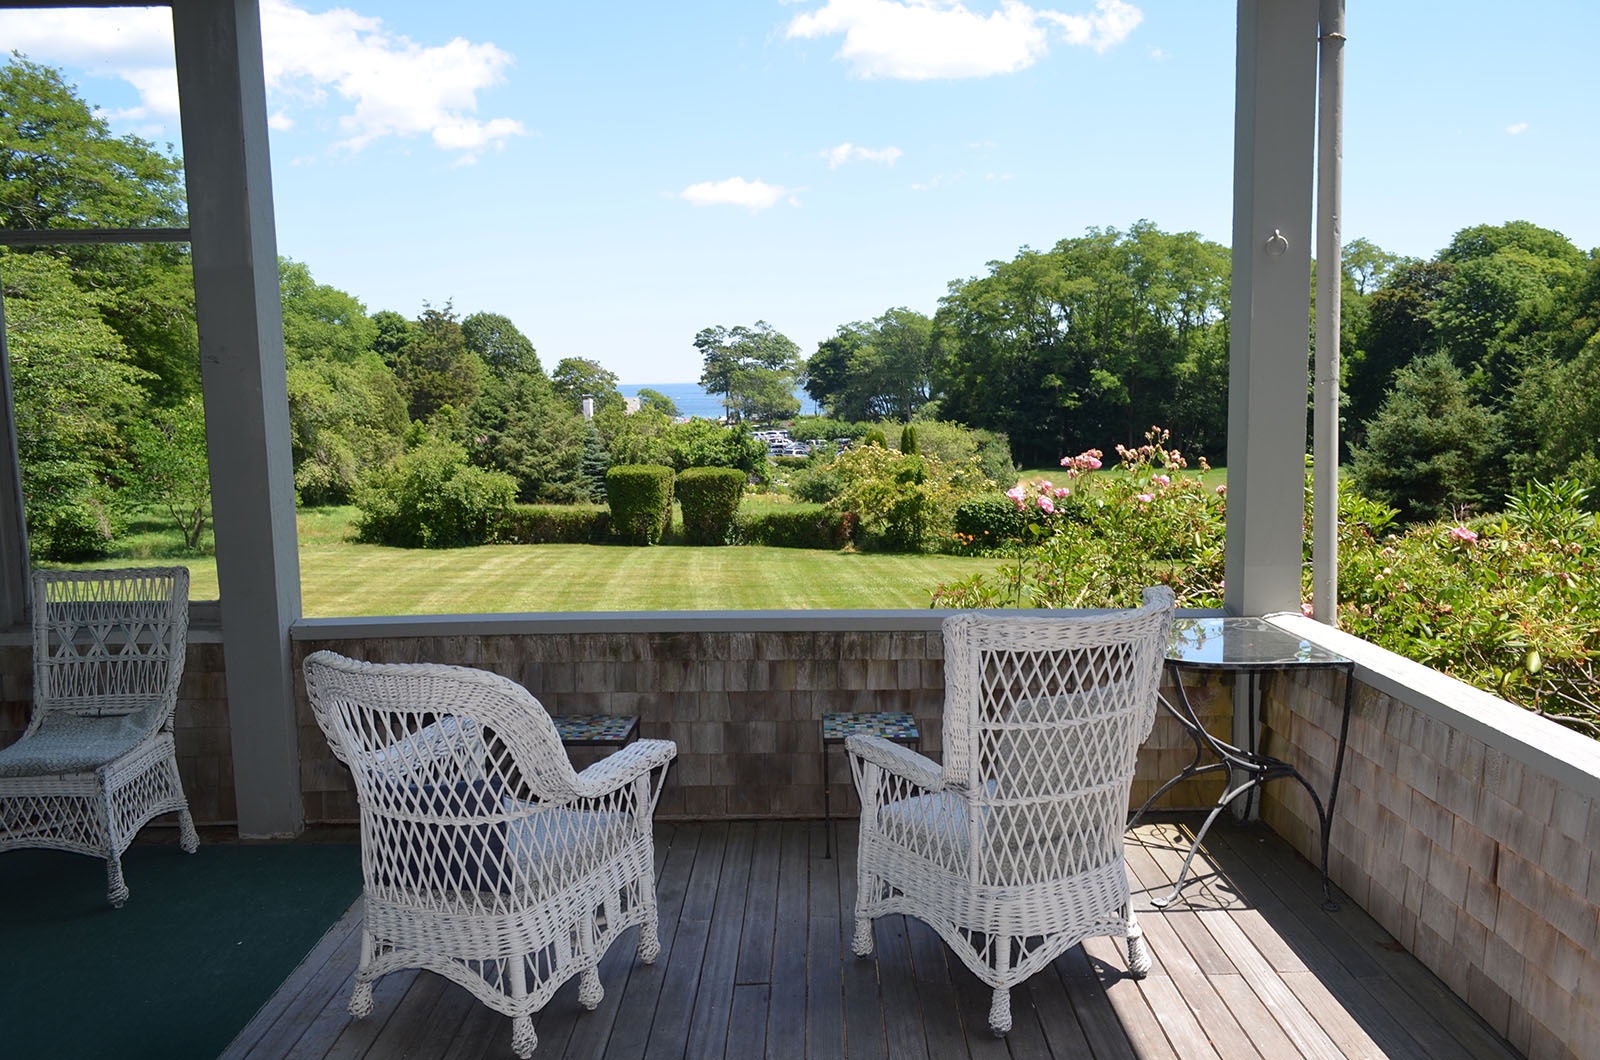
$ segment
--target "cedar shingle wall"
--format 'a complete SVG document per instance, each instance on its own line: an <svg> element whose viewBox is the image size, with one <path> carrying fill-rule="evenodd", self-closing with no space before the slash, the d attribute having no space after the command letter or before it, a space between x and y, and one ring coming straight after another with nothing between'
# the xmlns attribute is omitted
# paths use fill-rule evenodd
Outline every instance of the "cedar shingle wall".
<svg viewBox="0 0 1600 1060"><path fill-rule="evenodd" d="M942 641L938 632L764 632L570 633L435 637L398 637L295 642L296 662L322 648L378 662L446 661L493 670L525 685L552 714L637 714L642 737L676 740L680 753L667 779L658 813L665 818L767 817L772 818L819 816L824 808L820 717L830 711L907 711L917 717L923 751L936 759L941 755ZM331 756L302 695L298 704L303 788L308 823L351 821L357 813L347 772ZM1192 757L1192 745L1172 719L1160 714L1131 796L1137 804ZM854 813L857 806L843 749L834 747L825 760L833 813ZM1230 702L1227 686L1211 683L1193 696L1219 732L1226 732ZM1182 784L1163 800L1162 806L1195 806L1215 797L1216 778ZM581 768L595 753L575 748L574 759Z"/></svg>
<svg viewBox="0 0 1600 1060"><path fill-rule="evenodd" d="M1358 683L1345 767L1332 835L1331 874L1336 884L1475 1008L1492 1026L1535 1060L1592 1056L1600 1037L1600 806L1513 757L1427 713ZM1291 759L1326 793L1337 735L1339 685L1325 674L1277 678L1268 691L1267 721L1277 754ZM1309 857L1316 858L1316 818L1308 800L1293 784L1270 784L1263 818Z"/></svg>

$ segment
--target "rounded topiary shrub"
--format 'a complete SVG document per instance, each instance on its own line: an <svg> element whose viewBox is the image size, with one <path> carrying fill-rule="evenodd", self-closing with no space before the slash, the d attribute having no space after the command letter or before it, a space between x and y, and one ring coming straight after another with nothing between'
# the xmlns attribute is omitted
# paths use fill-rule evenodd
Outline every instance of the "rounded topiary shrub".
<svg viewBox="0 0 1600 1060"><path fill-rule="evenodd" d="M606 473L606 493L611 512L612 532L626 542L642 545L658 544L671 527L674 486L673 468L652 464L624 465L612 466Z"/></svg>
<svg viewBox="0 0 1600 1060"><path fill-rule="evenodd" d="M723 545L731 542L738 510L744 491L746 475L741 471L722 467L689 467L679 474L675 489L681 506L685 536L690 544L707 545Z"/></svg>

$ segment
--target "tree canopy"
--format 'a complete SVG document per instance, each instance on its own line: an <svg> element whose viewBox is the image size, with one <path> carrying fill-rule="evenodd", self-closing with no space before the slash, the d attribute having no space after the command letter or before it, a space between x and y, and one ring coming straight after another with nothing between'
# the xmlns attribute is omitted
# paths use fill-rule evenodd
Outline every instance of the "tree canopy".
<svg viewBox="0 0 1600 1060"><path fill-rule="evenodd" d="M790 339L762 319L751 326L738 325L730 329L721 325L705 328L695 336L694 345L701 353L704 367L699 384L710 393L723 395L727 421L732 422L746 419L760 421L789 418L799 412L800 404L793 392L801 370L800 348Z"/></svg>

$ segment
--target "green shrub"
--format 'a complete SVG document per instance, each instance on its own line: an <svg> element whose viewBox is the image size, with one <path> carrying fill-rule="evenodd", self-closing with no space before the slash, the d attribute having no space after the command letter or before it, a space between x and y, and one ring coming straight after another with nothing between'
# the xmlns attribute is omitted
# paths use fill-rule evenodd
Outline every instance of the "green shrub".
<svg viewBox="0 0 1600 1060"><path fill-rule="evenodd" d="M974 464L977 472L1001 489L1008 488L1017 481L1017 469L1011 460L1009 443L1005 435L968 427L955 422L924 419L920 417L915 421L917 449L920 454L937 456L944 464L951 466Z"/></svg>
<svg viewBox="0 0 1600 1060"><path fill-rule="evenodd" d="M611 513L613 533L625 541L640 545L657 545L671 528L674 475L672 468L660 465L615 465L606 472L606 491Z"/></svg>
<svg viewBox="0 0 1600 1060"><path fill-rule="evenodd" d="M962 468L950 468L933 456L909 455L874 445L867 445L839 454L832 462L842 487L830 504L835 510L852 513L856 521L852 536L858 548L915 553L946 545L950 538L952 513L959 501L975 491L962 483L972 481Z"/></svg>
<svg viewBox="0 0 1600 1060"><path fill-rule="evenodd" d="M848 514L833 511L821 504L798 503L754 512L742 512L737 519L735 537L737 543L777 547L837 550L846 546L852 538L853 520Z"/></svg>
<svg viewBox="0 0 1600 1060"><path fill-rule="evenodd" d="M612 515L607 507L588 505L526 505L518 504L506 515L497 530L496 537L502 542L520 544L580 544L601 543L609 536Z"/></svg>
<svg viewBox="0 0 1600 1060"><path fill-rule="evenodd" d="M463 446L432 437L369 475L357 492L356 503L361 510L356 526L358 540L400 547L445 548L487 543L510 511L516 494L516 481L511 475L470 466Z"/></svg>
<svg viewBox="0 0 1600 1060"><path fill-rule="evenodd" d="M900 451L907 455L917 455L919 452L917 432L913 424L908 423L902 428L900 440Z"/></svg>
<svg viewBox="0 0 1600 1060"><path fill-rule="evenodd" d="M44 532L32 541L30 550L36 557L61 562L81 562L103 558L110 554L111 546L120 529L109 508L98 498L87 496L52 510L42 528Z"/></svg>
<svg viewBox="0 0 1600 1060"><path fill-rule="evenodd" d="M681 505L684 531L688 543L700 545L720 545L730 543L745 484L745 473L732 468L714 467L689 467L678 476L676 490Z"/></svg>
<svg viewBox="0 0 1600 1060"><path fill-rule="evenodd" d="M1017 539L1023 532L1025 518L1012 499L1002 494L993 494L969 498L957 504L953 518L953 533L960 550L981 553L1001 547L1008 541Z"/></svg>
<svg viewBox="0 0 1600 1060"><path fill-rule="evenodd" d="M873 427L864 434L861 440L861 446L874 446L880 448L887 448L887 438L883 430Z"/></svg>

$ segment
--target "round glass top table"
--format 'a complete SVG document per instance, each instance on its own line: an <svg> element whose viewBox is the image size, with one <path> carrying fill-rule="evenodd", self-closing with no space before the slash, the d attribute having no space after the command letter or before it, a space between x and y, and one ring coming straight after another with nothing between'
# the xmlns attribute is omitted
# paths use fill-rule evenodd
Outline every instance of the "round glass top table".
<svg viewBox="0 0 1600 1060"><path fill-rule="evenodd" d="M1214 771L1225 771L1228 782L1196 836L1171 892L1151 903L1162 908L1178 896L1207 831L1221 812L1243 797L1247 801L1268 781L1287 778L1298 782L1310 796L1320 822L1322 884L1325 908L1336 909L1328 876L1329 837L1347 741L1353 690L1354 662L1260 618L1234 617L1175 619L1166 658L1176 703L1162 696L1162 705L1178 720L1196 747L1193 760L1152 794L1129 820L1129 829L1173 786L1190 777ZM1335 763L1326 804L1308 779L1291 763L1259 751L1261 680L1266 674L1299 668L1341 670L1344 674L1344 695ZM1232 672L1245 675L1248 682L1248 717L1242 729L1246 746L1241 747L1218 738L1205 729L1188 697L1183 680L1184 671Z"/></svg>

